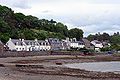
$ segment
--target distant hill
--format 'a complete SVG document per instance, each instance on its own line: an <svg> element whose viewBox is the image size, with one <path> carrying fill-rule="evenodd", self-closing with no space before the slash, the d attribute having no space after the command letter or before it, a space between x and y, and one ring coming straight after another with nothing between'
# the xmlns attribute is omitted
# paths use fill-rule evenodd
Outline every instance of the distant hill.
<svg viewBox="0 0 120 80"><path fill-rule="evenodd" d="M49 20L43 19L39 19L36 17L31 15L27 15L27 16L21 13L14 13L14 11L12 9L5 6L1 6L0 4L0 40L3 40L1 41L6 42L10 37L13 38L17 38L15 39L20 38L29 39L33 39L37 38L38 39L43 39L50 38L48 37L63 39L61 38L69 37L69 33L71 33L67 28L67 26L62 23L54 21L53 19ZM80 30L82 35L83 35L83 31L81 30ZM82 37L81 34L80 36Z"/></svg>

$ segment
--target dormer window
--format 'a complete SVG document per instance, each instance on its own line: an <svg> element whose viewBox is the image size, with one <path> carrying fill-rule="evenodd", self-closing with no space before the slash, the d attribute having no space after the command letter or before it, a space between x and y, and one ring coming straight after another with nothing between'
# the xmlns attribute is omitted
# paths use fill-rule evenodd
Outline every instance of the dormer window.
<svg viewBox="0 0 120 80"><path fill-rule="evenodd" d="M20 44L23 45L23 43Z"/></svg>
<svg viewBox="0 0 120 80"><path fill-rule="evenodd" d="M41 41L39 44L41 45Z"/></svg>
<svg viewBox="0 0 120 80"><path fill-rule="evenodd" d="M55 40L55 42L58 42L58 40Z"/></svg>
<svg viewBox="0 0 120 80"><path fill-rule="evenodd" d="M29 45L32 45L32 42L29 42Z"/></svg>
<svg viewBox="0 0 120 80"><path fill-rule="evenodd" d="M16 42L15 45L18 45L18 42Z"/></svg>
<svg viewBox="0 0 120 80"><path fill-rule="evenodd" d="M45 45L45 43L42 44Z"/></svg>

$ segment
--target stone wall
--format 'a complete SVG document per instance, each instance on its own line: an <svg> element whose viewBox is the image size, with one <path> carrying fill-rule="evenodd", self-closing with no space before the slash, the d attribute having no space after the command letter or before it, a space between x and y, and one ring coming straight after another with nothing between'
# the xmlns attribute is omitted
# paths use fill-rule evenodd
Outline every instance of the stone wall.
<svg viewBox="0 0 120 80"><path fill-rule="evenodd" d="M2 53L0 53L0 57L20 57L33 56L42 56L55 55L81 55L81 52L77 52L63 51L45 51L33 52L35 51L31 52L26 51L22 52L18 52L14 51L16 52L10 51L5 51Z"/></svg>

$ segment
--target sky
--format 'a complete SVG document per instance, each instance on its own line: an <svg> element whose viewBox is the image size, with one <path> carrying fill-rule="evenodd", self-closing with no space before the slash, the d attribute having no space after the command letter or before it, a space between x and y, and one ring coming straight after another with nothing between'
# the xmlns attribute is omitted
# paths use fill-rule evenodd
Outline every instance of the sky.
<svg viewBox="0 0 120 80"><path fill-rule="evenodd" d="M25 14L26 15L32 15L37 17L40 19L46 19L50 20L52 19L56 21L61 22L68 26L68 29L75 28L79 28L83 30L84 32L84 36L88 36L90 34L94 34L99 32L102 33L106 32L110 34L112 34L115 32L120 32L120 0L0 0L0 4L3 5L7 6L13 9L15 13L16 12L20 12Z"/></svg>

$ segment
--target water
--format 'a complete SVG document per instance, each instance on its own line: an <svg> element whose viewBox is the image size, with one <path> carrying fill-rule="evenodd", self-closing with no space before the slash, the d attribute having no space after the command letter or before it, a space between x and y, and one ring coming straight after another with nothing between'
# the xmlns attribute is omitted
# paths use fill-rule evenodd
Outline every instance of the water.
<svg viewBox="0 0 120 80"><path fill-rule="evenodd" d="M71 64L67 64L64 66L71 68L82 69L90 71L94 71L107 72L120 72L120 61L114 61L110 62L96 62L82 63L77 63Z"/></svg>

